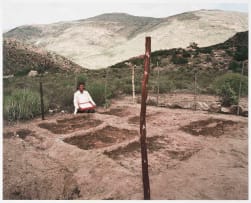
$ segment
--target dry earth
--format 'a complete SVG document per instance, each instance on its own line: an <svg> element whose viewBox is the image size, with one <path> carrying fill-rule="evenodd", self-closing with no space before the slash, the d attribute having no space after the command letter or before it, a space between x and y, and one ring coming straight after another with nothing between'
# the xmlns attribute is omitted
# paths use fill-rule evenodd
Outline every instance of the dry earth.
<svg viewBox="0 0 251 203"><path fill-rule="evenodd" d="M4 199L143 199L141 172L141 164L139 142L139 118L140 106L136 104L130 104L128 99L113 101L111 109L107 110L99 109L97 114L81 114L76 116L69 114L59 114L48 117L43 122L39 119L4 127L3 152L3 181ZM147 106L147 129L150 183L152 199L248 199L248 118L232 115L214 114L203 111L197 111Z"/></svg>

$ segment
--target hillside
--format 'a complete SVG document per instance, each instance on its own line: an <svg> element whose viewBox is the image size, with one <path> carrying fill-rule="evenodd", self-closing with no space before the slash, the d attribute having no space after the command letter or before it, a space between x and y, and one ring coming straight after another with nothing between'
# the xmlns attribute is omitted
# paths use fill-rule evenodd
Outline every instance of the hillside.
<svg viewBox="0 0 251 203"><path fill-rule="evenodd" d="M191 42L195 42L201 47L208 46L220 43L226 40L235 34L235 33L248 30L248 15L245 13L214 10L199 10L185 13L165 18L159 18L139 17L121 13L117 13L105 14L91 18L76 21L55 23L46 25L30 25L18 27L4 34L4 38L14 38L49 50L68 58L78 64L89 69L96 69L103 68L127 59L144 53L144 40L146 35L152 36L152 51L181 47L186 48Z"/></svg>
<svg viewBox="0 0 251 203"><path fill-rule="evenodd" d="M161 71L165 71L174 72L181 69L185 69L187 71L195 70L204 72L211 71L221 72L223 73L229 71L237 72L241 73L241 62L248 59L248 31L237 33L233 36L225 41L225 42L206 47L199 47L193 44L184 49L180 48L176 48L164 50L155 51L151 53L151 66L154 70L157 65L161 67ZM131 58L111 66L111 68L119 68L128 67L127 62L129 62L133 65L139 66L143 66L143 58L141 54L140 56ZM244 69L244 74L247 75L248 73L248 68L245 64Z"/></svg>
<svg viewBox="0 0 251 203"><path fill-rule="evenodd" d="M64 57L37 47L25 44L19 41L7 39L3 41L3 75L26 75L31 70L43 71L52 72L76 72L81 71L84 69L78 65Z"/></svg>

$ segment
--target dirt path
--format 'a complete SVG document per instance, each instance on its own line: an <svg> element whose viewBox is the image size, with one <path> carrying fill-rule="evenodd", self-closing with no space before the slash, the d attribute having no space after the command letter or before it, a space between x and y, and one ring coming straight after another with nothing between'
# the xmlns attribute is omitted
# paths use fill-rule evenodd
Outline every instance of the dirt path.
<svg viewBox="0 0 251 203"><path fill-rule="evenodd" d="M4 127L3 152L3 178L4 199L143 199L140 158L138 117L140 109L140 105L125 104L126 99L113 102L111 111L85 115L56 114L43 121L38 119L25 123L20 123L14 126L8 126ZM149 156L149 164L151 191L152 199L248 199L248 119L244 117L208 113L204 111L196 111L176 109L159 108L148 106L147 111L147 129Z"/></svg>

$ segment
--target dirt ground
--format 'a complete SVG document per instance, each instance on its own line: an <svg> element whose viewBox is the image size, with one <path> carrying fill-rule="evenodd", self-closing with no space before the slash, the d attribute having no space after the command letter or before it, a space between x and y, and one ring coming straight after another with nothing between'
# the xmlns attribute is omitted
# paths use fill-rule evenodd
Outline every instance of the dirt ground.
<svg viewBox="0 0 251 203"><path fill-rule="evenodd" d="M96 114L58 114L48 117L43 121L39 118L31 121L4 127L3 152L3 191L4 199L143 199L139 134L139 124L140 104L130 104L130 97L122 99L113 101L110 110L98 109ZM187 199L191 200L200 199L248 199L248 118L239 116L209 113L205 111L197 111L181 109L172 109L147 106L147 135L150 185L151 189L151 199L164 199L173 200Z"/></svg>

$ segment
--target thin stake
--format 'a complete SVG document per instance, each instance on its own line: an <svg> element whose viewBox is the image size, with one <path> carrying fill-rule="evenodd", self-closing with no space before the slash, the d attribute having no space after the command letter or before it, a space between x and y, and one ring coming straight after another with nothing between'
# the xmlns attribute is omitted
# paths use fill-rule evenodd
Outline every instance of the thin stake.
<svg viewBox="0 0 251 203"><path fill-rule="evenodd" d="M240 110L239 106L241 94L241 90L242 86L241 79L243 78L240 77L239 91L238 98L237 114L238 116L240 114ZM242 66L241 77L243 75L244 63L242 60Z"/></svg>
<svg viewBox="0 0 251 203"><path fill-rule="evenodd" d="M157 63L157 69L158 73L157 78L157 107L159 103L159 75L160 69L159 71L158 60Z"/></svg>
<svg viewBox="0 0 251 203"><path fill-rule="evenodd" d="M194 75L194 109L196 112L196 108L197 96L197 75L195 74L197 74L195 70Z"/></svg>
<svg viewBox="0 0 251 203"><path fill-rule="evenodd" d="M44 115L44 107L43 94L43 90L42 81L40 81L40 92L41 106L41 110L42 120L45 120Z"/></svg>
<svg viewBox="0 0 251 203"><path fill-rule="evenodd" d="M104 92L105 96L104 94L105 98L105 108L109 107L108 106L107 101L107 90L108 76L108 67L106 70L105 83L105 88Z"/></svg>
<svg viewBox="0 0 251 203"><path fill-rule="evenodd" d="M133 104L135 103L135 65L134 65L130 68L132 68L132 90Z"/></svg>
<svg viewBox="0 0 251 203"><path fill-rule="evenodd" d="M144 74L142 82L142 94L141 103L140 122L140 138L141 148L142 168L142 177L143 181L144 197L145 201L150 199L150 188L148 170L147 146L146 141L146 108L147 90L147 86L150 69L150 64L151 44L151 37L146 37L145 46L145 50L144 69Z"/></svg>

